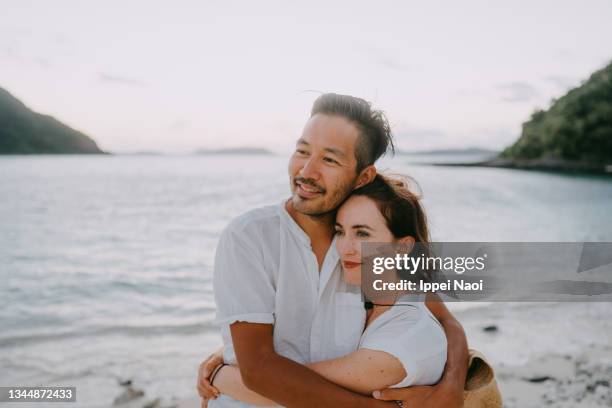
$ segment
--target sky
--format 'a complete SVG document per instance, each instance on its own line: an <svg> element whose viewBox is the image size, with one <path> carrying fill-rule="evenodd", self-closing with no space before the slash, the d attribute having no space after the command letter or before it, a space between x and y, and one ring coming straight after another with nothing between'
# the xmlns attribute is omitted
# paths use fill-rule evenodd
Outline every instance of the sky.
<svg viewBox="0 0 612 408"><path fill-rule="evenodd" d="M521 125L535 109L547 108L550 103L612 60L612 0L563 1L519 0L504 2L478 1L311 1L298 3L283 1L61 1L0 0L0 85L37 112L49 114L94 138L102 149L116 153L142 151L185 153L201 148L260 146L279 152L289 151L299 137L313 101L322 92L336 92L362 97L388 114L399 149L412 151L428 149L478 147L500 149L512 143L520 135Z"/></svg>

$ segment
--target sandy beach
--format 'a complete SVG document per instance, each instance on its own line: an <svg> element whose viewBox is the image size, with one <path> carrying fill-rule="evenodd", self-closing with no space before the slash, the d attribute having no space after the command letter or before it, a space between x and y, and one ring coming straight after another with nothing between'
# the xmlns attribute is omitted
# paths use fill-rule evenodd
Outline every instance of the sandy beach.
<svg viewBox="0 0 612 408"><path fill-rule="evenodd" d="M608 303L536 303L511 305L501 303L457 313L465 328L470 346L483 352L489 359L495 370L505 406L522 408L547 406L562 407L608 407L612 405L612 390L610 382L612 375L612 323L609 319L612 309L612 305Z"/></svg>

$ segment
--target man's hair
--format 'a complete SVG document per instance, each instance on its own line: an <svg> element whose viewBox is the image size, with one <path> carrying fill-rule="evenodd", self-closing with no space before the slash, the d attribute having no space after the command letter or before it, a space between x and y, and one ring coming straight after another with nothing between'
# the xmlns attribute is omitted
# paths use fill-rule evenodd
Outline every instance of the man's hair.
<svg viewBox="0 0 612 408"><path fill-rule="evenodd" d="M315 100L311 112L311 117L317 114L337 115L347 119L359 128L359 138L357 142L355 153L358 173L366 167L372 164L389 150L393 153L395 152L391 130L389 123L383 111L372 109L371 104L363 99L347 95L343 95L332 93L327 93L320 96Z"/></svg>

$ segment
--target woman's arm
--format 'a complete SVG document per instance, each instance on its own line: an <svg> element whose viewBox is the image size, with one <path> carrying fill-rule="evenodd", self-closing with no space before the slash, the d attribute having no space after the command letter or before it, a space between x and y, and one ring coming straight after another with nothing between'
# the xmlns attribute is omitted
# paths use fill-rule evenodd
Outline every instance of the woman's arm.
<svg viewBox="0 0 612 408"><path fill-rule="evenodd" d="M401 382L407 375L405 368L398 358L386 352L362 348L346 356L330 360L310 364L306 365L325 378L339 385L352 391L360 393L364 395L371 395L373 391L388 387Z"/></svg>
<svg viewBox="0 0 612 408"><path fill-rule="evenodd" d="M276 403L247 388L242 380L239 367L235 365L227 365L222 367L214 378L213 385L222 394L228 395L234 399L249 403L250 404L263 406L276 405Z"/></svg>
<svg viewBox="0 0 612 408"><path fill-rule="evenodd" d="M366 349L360 349L355 352L343 357L310 364L306 365L311 369L328 380L352 391L370 396L374 390L378 390L398 383L404 379L407 374L401 362L395 357L385 352ZM214 378L214 385L220 392L238 400L257 405L275 405L274 402L248 389L244 384L240 375L240 371L237 366L224 366Z"/></svg>

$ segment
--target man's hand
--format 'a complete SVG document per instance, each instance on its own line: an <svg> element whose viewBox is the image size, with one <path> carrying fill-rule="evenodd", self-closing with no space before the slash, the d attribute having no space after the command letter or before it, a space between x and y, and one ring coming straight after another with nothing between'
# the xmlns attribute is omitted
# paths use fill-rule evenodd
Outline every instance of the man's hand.
<svg viewBox="0 0 612 408"><path fill-rule="evenodd" d="M214 399L218 397L219 391L209 383L209 377L217 366L223 363L223 347L222 347L211 354L200 364L198 372L197 389L200 396L204 401L202 401L202 407L207 407L207 399Z"/></svg>
<svg viewBox="0 0 612 408"><path fill-rule="evenodd" d="M463 397L462 393L458 393L454 390L440 384L433 386L413 386L405 388L388 388L381 391L375 391L373 394L374 398L387 401L402 401L404 408L459 408L463 407Z"/></svg>

